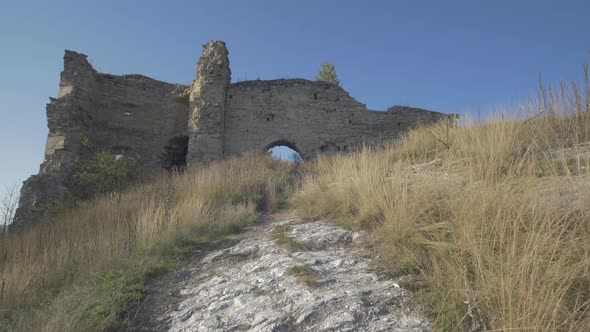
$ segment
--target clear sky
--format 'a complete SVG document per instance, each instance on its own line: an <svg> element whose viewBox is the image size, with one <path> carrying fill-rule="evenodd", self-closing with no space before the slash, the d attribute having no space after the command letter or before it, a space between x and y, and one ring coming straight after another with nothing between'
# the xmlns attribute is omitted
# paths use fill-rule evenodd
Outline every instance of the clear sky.
<svg viewBox="0 0 590 332"><path fill-rule="evenodd" d="M168 82L188 84L194 79L196 63L204 43L214 39L225 40L228 46L234 80L289 78L301 77L313 79L322 61L333 62L343 86L352 96L376 110L383 110L394 104L409 105L443 112L464 113L476 109L523 100L536 90L540 71L546 84L579 78L583 63L590 59L590 0L513 1L439 1L301 0L283 1L231 0L191 1L118 1L0 0L0 185L20 182L37 171L41 162L47 133L45 107L49 97L57 95L64 48L85 53L98 71L116 74L141 74Z"/></svg>

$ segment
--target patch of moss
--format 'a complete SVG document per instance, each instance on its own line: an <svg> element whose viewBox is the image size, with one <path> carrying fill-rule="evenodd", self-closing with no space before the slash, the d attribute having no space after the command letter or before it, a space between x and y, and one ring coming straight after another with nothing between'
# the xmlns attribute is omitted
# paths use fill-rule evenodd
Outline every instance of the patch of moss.
<svg viewBox="0 0 590 332"><path fill-rule="evenodd" d="M287 271L287 275L294 276L301 283L311 288L316 288L320 286L318 281L317 274L310 265L297 265L290 267Z"/></svg>
<svg viewBox="0 0 590 332"><path fill-rule="evenodd" d="M413 296L414 301L421 306L425 315L433 321L435 330L442 331L455 331L462 330L462 326L457 326L458 322L467 323L464 316L465 310L464 305L461 301L457 301L453 297L451 293L435 286L425 281L416 281L409 283L401 283L400 286L414 291Z"/></svg>
<svg viewBox="0 0 590 332"><path fill-rule="evenodd" d="M290 231L291 227L288 225L281 225L276 227L273 231L272 238L277 244L287 248L295 252L308 251L309 247L304 243L298 241L291 237L286 234L286 232Z"/></svg>
<svg viewBox="0 0 590 332"><path fill-rule="evenodd" d="M134 266L126 264L118 267L109 269L98 274L91 279L85 288L92 293L87 302L78 307L74 315L80 326L86 329L115 331L120 330L125 330L128 326L130 322L132 313L131 309L133 305L140 302L146 294L146 282L151 272L162 271L159 269L152 270L151 267Z"/></svg>

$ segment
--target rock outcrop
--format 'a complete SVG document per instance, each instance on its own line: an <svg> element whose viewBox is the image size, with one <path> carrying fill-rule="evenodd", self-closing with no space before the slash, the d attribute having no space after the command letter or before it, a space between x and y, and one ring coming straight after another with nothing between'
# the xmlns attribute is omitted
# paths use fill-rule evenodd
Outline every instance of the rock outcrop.
<svg viewBox="0 0 590 332"><path fill-rule="evenodd" d="M416 307L410 300L410 293L391 280L381 278L371 269L371 263L362 245L367 236L363 233L344 230L320 221L302 224L300 219L281 215L272 215L265 224L255 226L239 237L238 243L231 247L206 253L182 268L154 282L131 331L173 331L177 332L196 331L430 331L433 325L420 314ZM277 229L284 231L286 236L299 243L302 249L294 249L283 245L275 239Z"/></svg>

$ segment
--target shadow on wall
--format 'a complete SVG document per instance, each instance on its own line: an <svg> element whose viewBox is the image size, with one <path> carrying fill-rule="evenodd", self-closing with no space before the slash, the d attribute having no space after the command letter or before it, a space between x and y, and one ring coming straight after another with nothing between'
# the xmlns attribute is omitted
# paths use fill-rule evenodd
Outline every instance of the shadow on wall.
<svg viewBox="0 0 590 332"><path fill-rule="evenodd" d="M165 151L163 159L163 164L164 168L168 170L181 169L185 168L187 162L188 142L189 139L188 136L181 136L170 139L164 149Z"/></svg>

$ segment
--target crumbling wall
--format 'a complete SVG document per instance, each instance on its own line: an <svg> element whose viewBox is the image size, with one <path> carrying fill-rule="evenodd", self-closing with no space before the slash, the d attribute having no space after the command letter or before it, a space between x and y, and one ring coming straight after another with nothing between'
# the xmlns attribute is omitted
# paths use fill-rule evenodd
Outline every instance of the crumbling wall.
<svg viewBox="0 0 590 332"><path fill-rule="evenodd" d="M130 75L118 76L98 73L92 68L85 55L66 50L64 58L64 69L61 76L58 98L50 98L50 103L46 106L49 132L45 152L45 158L38 175L33 175L24 182L15 221L17 226L25 222L42 222L48 220L48 206L64 198L69 191L66 185L75 165L75 161L80 155L83 136L100 149L115 151L126 156L136 158L141 165L147 169L154 169L167 166L171 161L170 146L178 143L178 138L186 137L188 102L186 95L186 86L165 83L140 75Z"/></svg>
<svg viewBox="0 0 590 332"><path fill-rule="evenodd" d="M303 158L308 159L319 153L333 153L356 150L362 144L397 137L401 132L421 123L431 123L439 120L447 115L415 108L403 107L392 107L386 112L369 111L365 105L355 100L342 88L334 84L300 79L283 79L268 81L249 81L232 84L227 92L224 150L225 155L239 154L253 150L263 151L277 145L286 145L300 153Z"/></svg>
<svg viewBox="0 0 590 332"><path fill-rule="evenodd" d="M370 111L340 87L329 83L298 79L263 81L252 81L230 84L230 68L227 48L222 41L212 41L204 46L203 54L198 62L196 78L191 86L164 83L141 75L110 75L96 72L83 54L66 51L58 98L51 98L47 108L47 115L49 132L45 152L45 159L38 174L24 182L16 217L16 226L49 220L48 206L69 194L67 183L81 154L83 139L87 139L95 146L137 159L140 166L151 170L180 166L187 162L195 164L252 151L265 151L277 145L288 145L308 160L318 153L332 153L353 151L363 144L397 137L401 132L421 123L430 123L453 116L420 109L396 106L385 112Z"/></svg>
<svg viewBox="0 0 590 332"><path fill-rule="evenodd" d="M99 88L98 97L89 110L84 113L84 121L83 125L85 133L93 143L103 148L117 151L123 155L137 158L142 166L148 169L156 169L168 166L170 161L166 154L166 147L174 142L175 138L186 137L187 129L188 100L185 95L186 86L165 83L140 75L129 75L119 76L103 74L99 74L98 78Z"/></svg>
<svg viewBox="0 0 590 332"><path fill-rule="evenodd" d="M222 159L223 155L224 122L226 93L231 77L228 55L228 51L224 43L220 41L213 41L203 46L205 47L197 65L197 74L190 91L190 116L188 124L189 139L188 162L193 164L199 162Z"/></svg>

